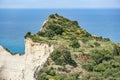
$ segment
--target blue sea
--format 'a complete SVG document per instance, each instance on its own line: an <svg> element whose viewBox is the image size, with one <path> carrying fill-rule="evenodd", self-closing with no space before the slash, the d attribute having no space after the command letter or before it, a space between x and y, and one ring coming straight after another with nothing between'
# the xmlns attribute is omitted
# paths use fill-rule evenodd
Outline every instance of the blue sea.
<svg viewBox="0 0 120 80"><path fill-rule="evenodd" d="M76 20L78 21L80 26L85 29L90 33L94 35L106 37L110 38L113 42L120 43L120 9L0 9L0 45L2 45L10 50L11 52L24 53L24 36L28 31L33 33L33 34L40 30L41 27L43 22L45 21L50 14L57 13L72 20Z"/></svg>

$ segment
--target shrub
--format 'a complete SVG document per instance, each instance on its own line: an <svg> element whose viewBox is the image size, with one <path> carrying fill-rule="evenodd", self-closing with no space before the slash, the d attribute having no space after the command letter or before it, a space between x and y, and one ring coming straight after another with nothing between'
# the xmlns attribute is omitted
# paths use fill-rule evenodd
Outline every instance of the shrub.
<svg viewBox="0 0 120 80"><path fill-rule="evenodd" d="M83 43L85 43L89 41L89 38L85 37L83 37L82 40Z"/></svg>
<svg viewBox="0 0 120 80"><path fill-rule="evenodd" d="M71 41L76 40L78 39L74 36L73 35L70 39Z"/></svg>
<svg viewBox="0 0 120 80"><path fill-rule="evenodd" d="M31 37L30 37L34 42L38 42L43 41L41 38L35 35L31 35Z"/></svg>
<svg viewBox="0 0 120 80"><path fill-rule="evenodd" d="M93 61L88 61L90 62L87 62L83 64L82 63L82 68L87 70L88 71L93 71L93 67L97 64Z"/></svg>
<svg viewBox="0 0 120 80"><path fill-rule="evenodd" d="M105 38L102 40L106 41L110 41L110 39L109 38Z"/></svg>
<svg viewBox="0 0 120 80"><path fill-rule="evenodd" d="M94 45L92 44L88 45L92 48L94 48Z"/></svg>
<svg viewBox="0 0 120 80"><path fill-rule="evenodd" d="M74 48L79 48L80 46L79 42L77 40L73 40L70 46Z"/></svg>
<svg viewBox="0 0 120 80"><path fill-rule="evenodd" d="M113 76L120 79L120 70L117 70L117 72L113 74Z"/></svg>
<svg viewBox="0 0 120 80"><path fill-rule="evenodd" d="M62 27L60 25L56 24L50 24L52 25L48 25L47 28L52 31L54 31L54 33L58 35L62 35L62 34L64 31Z"/></svg>
<svg viewBox="0 0 120 80"><path fill-rule="evenodd" d="M116 45L114 45L113 50L113 55L118 56L120 55L120 47Z"/></svg>
<svg viewBox="0 0 120 80"><path fill-rule="evenodd" d="M54 79L55 80L65 80L66 77L68 77L64 74L59 74L55 76Z"/></svg>
<svg viewBox="0 0 120 80"><path fill-rule="evenodd" d="M78 35L80 35L81 31L79 30L77 30L76 33Z"/></svg>
<svg viewBox="0 0 120 80"><path fill-rule="evenodd" d="M94 42L94 45L97 47L101 45L97 42Z"/></svg>
<svg viewBox="0 0 120 80"><path fill-rule="evenodd" d="M31 37L31 32L27 32L25 36L25 38L30 37Z"/></svg>
<svg viewBox="0 0 120 80"><path fill-rule="evenodd" d="M91 52L93 53L89 54L90 58L90 60L83 64L82 63L82 68L83 68L91 72L95 72L91 74L93 74L96 72L97 74L101 74L102 72L102 77L105 79L111 79L109 78L114 79L120 78L119 76L120 74L120 70L119 72L120 67L119 54L119 46L115 45L114 48L113 52L115 53L113 53L107 50L95 50ZM90 75L89 78L89 80L92 76L93 75ZM95 77L97 78L96 75Z"/></svg>
<svg viewBox="0 0 120 80"><path fill-rule="evenodd" d="M100 41L103 40L102 36L100 36L98 37L95 38Z"/></svg>
<svg viewBox="0 0 120 80"><path fill-rule="evenodd" d="M79 80L79 77L80 73L75 73L71 75L70 76L68 79L69 80Z"/></svg>
<svg viewBox="0 0 120 80"><path fill-rule="evenodd" d="M74 25L78 25L78 22L76 21L72 21L73 26Z"/></svg>
<svg viewBox="0 0 120 80"><path fill-rule="evenodd" d="M115 68L110 68L112 69L107 68L109 69L105 69L107 70L103 73L105 78L112 77L116 78L117 76L118 73L119 75L119 69Z"/></svg>
<svg viewBox="0 0 120 80"><path fill-rule="evenodd" d="M55 61L56 64L59 65L63 65L63 66L67 64L69 64L75 66L76 66L76 64L74 60L72 60L71 56L70 51L66 50L54 50L52 54L51 55L52 60Z"/></svg>
<svg viewBox="0 0 120 80"><path fill-rule="evenodd" d="M44 73L42 74L38 77L38 80L48 80L47 76L46 78L47 74Z"/></svg>
<svg viewBox="0 0 120 80"><path fill-rule="evenodd" d="M105 69L104 65L100 64L98 66L97 64L94 68L94 71L99 72L104 72L105 70Z"/></svg>
<svg viewBox="0 0 120 80"><path fill-rule="evenodd" d="M45 35L47 37L50 39L54 39L53 38L55 34L54 31L50 30L46 32Z"/></svg>
<svg viewBox="0 0 120 80"><path fill-rule="evenodd" d="M40 36L45 36L45 32L39 31L37 34Z"/></svg>
<svg viewBox="0 0 120 80"><path fill-rule="evenodd" d="M82 65L82 68L87 70L88 71L93 71L93 65L90 63L86 63Z"/></svg>
<svg viewBox="0 0 120 80"><path fill-rule="evenodd" d="M106 54L104 50L93 50L91 54L90 55L90 56L97 64L101 63L103 59L105 54Z"/></svg>
<svg viewBox="0 0 120 80"><path fill-rule="evenodd" d="M47 74L53 76L55 75L55 72L53 68L52 67L48 69Z"/></svg>
<svg viewBox="0 0 120 80"><path fill-rule="evenodd" d="M52 14L48 17L53 18L55 18L55 16L56 15Z"/></svg>

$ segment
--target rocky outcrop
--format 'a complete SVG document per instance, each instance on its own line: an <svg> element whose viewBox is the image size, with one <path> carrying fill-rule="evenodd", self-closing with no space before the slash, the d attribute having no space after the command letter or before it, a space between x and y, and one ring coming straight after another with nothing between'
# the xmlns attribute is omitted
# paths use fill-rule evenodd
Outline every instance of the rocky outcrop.
<svg viewBox="0 0 120 80"><path fill-rule="evenodd" d="M26 55L25 62L25 77L24 75L25 79L26 80L35 80L37 77L37 75L39 71L43 65L46 61L50 54L53 50L53 45L52 45L49 43L40 43L34 42L30 39L28 37L25 41L25 45L26 43L25 47L26 47L25 51Z"/></svg>
<svg viewBox="0 0 120 80"><path fill-rule="evenodd" d="M52 45L48 43L41 43L33 42L30 38L26 38L28 39L25 39L25 54L23 55L15 54L17 55L12 55L8 52L1 46L0 47L0 80L36 80L37 76L38 73L41 68L46 61L50 54L53 50L53 45Z"/></svg>

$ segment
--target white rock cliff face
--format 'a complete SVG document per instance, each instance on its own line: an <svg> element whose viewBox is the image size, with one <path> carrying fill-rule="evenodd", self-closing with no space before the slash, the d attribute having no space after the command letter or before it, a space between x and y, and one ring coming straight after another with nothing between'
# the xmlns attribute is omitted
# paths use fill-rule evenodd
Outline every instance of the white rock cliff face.
<svg viewBox="0 0 120 80"><path fill-rule="evenodd" d="M18 55L20 54L14 55L12 55L8 52L1 46L0 47L0 80L36 80L37 76L38 73L41 68L46 61L50 54L53 50L53 45L52 45L48 43L41 43L33 42L30 38L26 38L28 39L25 39L25 54L23 55Z"/></svg>

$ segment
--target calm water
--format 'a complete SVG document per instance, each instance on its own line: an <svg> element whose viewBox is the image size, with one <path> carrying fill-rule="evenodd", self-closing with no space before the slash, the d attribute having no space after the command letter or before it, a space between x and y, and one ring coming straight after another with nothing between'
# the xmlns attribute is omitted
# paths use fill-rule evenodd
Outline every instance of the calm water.
<svg viewBox="0 0 120 80"><path fill-rule="evenodd" d="M120 43L120 9L98 9L100 10L92 9L88 9L90 10L84 9L86 10L80 9L0 9L0 45L2 45L11 50L11 52L16 52L23 53L24 51L24 36L26 33L26 32L30 31L33 33L35 33L40 30L42 24L44 20L46 20L48 16L49 15L53 13L57 13L63 16L73 20L77 20L82 28L86 29L86 30L92 34L94 34L98 36L109 37L112 41Z"/></svg>

